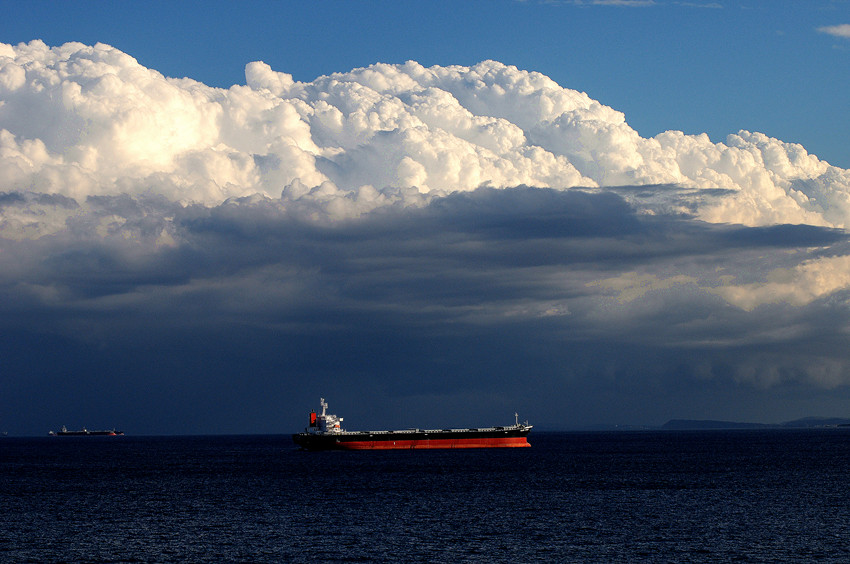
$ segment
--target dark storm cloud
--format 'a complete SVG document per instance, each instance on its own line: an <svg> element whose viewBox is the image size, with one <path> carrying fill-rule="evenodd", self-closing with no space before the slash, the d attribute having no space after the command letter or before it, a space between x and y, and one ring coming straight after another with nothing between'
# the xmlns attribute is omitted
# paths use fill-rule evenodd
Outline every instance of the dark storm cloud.
<svg viewBox="0 0 850 564"><path fill-rule="evenodd" d="M846 235L843 230L825 228L806 225L777 225L757 228L732 228L723 234L723 240L728 246L737 247L825 247L847 240Z"/></svg>
<svg viewBox="0 0 850 564"><path fill-rule="evenodd" d="M12 192L0 192L0 208L10 206L24 206L29 202L33 202L41 205L54 206L63 208L74 209L79 207L76 201L71 198L57 194L27 193L14 191Z"/></svg>
<svg viewBox="0 0 850 564"><path fill-rule="evenodd" d="M424 407L439 405L450 410L476 397L478 414L552 407L568 393L569 417L538 421L548 427L596 420L661 418L720 381L745 388L814 381L818 389L843 383L846 358L834 329L847 324L846 295L833 293L798 307L771 302L749 311L734 306L712 291L729 272L757 282L777 268L791 268L826 255L844 255L847 241L841 231L806 226L750 227L707 224L682 215L641 215L616 194L519 187L507 190L483 189L436 199L421 209L381 209L361 218L334 222L308 221L276 200L261 198L228 201L217 207L179 206L155 198L101 197L87 200L89 212L69 220L68 229L37 240L3 241L0 262L4 270L0 322L7 339L8 402L22 402L21 394L43 394L49 410L69 414L87 399L78 390L100 386L151 432L165 432L165 421L208 422L211 410L225 415L229 422L215 431L241 430L279 410L297 412L319 395L337 391L339 408L368 421L368 408L343 398L369 396L392 404L399 424L417 424L404 418L416 413L433 424L449 413ZM146 414L130 404L155 406Z"/></svg>
<svg viewBox="0 0 850 564"><path fill-rule="evenodd" d="M636 268L696 276L721 264L734 267L753 253L780 247L816 256L806 248L835 246L845 239L841 231L805 226L750 228L711 225L680 217L639 216L616 195L520 188L512 190L483 190L438 199L425 208L375 212L367 218L334 223L307 222L288 214L276 201L230 202L214 208L149 205L126 197L92 199L93 213L69 222L71 235L7 244L7 253L36 256L39 262L14 282L54 287L79 298L147 292L167 292L175 288L190 290L204 286L212 296L217 285L257 285L257 299L269 292L277 298L270 306L287 303L277 292L288 290L317 295L315 308L332 301L334 308L350 304L357 310L367 301L417 310L418 304L467 303L558 297L598 293L577 282ZM107 212L123 219L114 221L106 238L95 237L96 219ZM784 253L761 262L760 268L802 261L800 256ZM150 243L164 230L170 230L175 244L156 248ZM559 285L549 277L557 275L573 282Z"/></svg>

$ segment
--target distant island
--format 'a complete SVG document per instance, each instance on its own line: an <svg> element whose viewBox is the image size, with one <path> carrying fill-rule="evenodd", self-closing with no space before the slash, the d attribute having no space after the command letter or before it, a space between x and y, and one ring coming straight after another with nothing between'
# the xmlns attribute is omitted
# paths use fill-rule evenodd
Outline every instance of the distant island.
<svg viewBox="0 0 850 564"><path fill-rule="evenodd" d="M659 428L662 430L723 430L746 429L794 429L840 427L850 427L850 418L810 417L775 424L769 424L712 420L671 419Z"/></svg>

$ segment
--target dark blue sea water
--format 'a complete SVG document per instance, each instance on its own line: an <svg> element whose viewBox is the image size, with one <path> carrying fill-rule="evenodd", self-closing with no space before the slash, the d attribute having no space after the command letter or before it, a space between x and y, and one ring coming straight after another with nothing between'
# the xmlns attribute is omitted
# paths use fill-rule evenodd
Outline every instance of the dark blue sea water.
<svg viewBox="0 0 850 564"><path fill-rule="evenodd" d="M333 562L337 561L474 562L850 562L850 429L823 429L802 431L531 433L531 449L377 452L300 452L288 436L186 437L0 438L0 562Z"/></svg>

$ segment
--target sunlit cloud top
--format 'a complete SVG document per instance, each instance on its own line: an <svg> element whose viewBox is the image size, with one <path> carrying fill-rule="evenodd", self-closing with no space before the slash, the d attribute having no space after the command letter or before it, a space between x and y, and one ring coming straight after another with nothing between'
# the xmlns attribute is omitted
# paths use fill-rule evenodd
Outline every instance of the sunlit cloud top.
<svg viewBox="0 0 850 564"><path fill-rule="evenodd" d="M259 61L246 65L246 85L221 90L191 80L165 77L111 46L70 43L54 48L36 40L26 45L0 45L0 181L7 191L63 195L82 205L90 195L157 194L172 201L216 205L228 199L258 195L311 205L331 217L355 216L386 205L420 205L431 197L488 186L500 188L522 185L560 189L632 185L654 186L652 199L711 222L759 225L794 222L844 228L850 217L850 174L808 153L804 147L748 131L731 132L723 143L713 143L707 136L668 131L646 139L629 126L625 114L539 74L488 60L473 66L423 66L413 61L399 65L378 64L301 83ZM667 185L693 189L688 198L664 190Z"/></svg>

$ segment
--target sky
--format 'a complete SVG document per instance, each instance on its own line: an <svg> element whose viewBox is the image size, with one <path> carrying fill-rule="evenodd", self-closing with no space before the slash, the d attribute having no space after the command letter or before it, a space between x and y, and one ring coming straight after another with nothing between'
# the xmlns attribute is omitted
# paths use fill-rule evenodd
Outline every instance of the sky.
<svg viewBox="0 0 850 564"><path fill-rule="evenodd" d="M525 1L508 2L0 2L6 16L0 23L0 431L35 436L59 427L120 428L132 434L290 433L302 428L307 413L324 396L350 429L511 424L515 411L544 431L606 425L659 425L672 418L778 422L809 416L850 416L850 244L850 159L848 85L850 58L850 1Z"/></svg>

